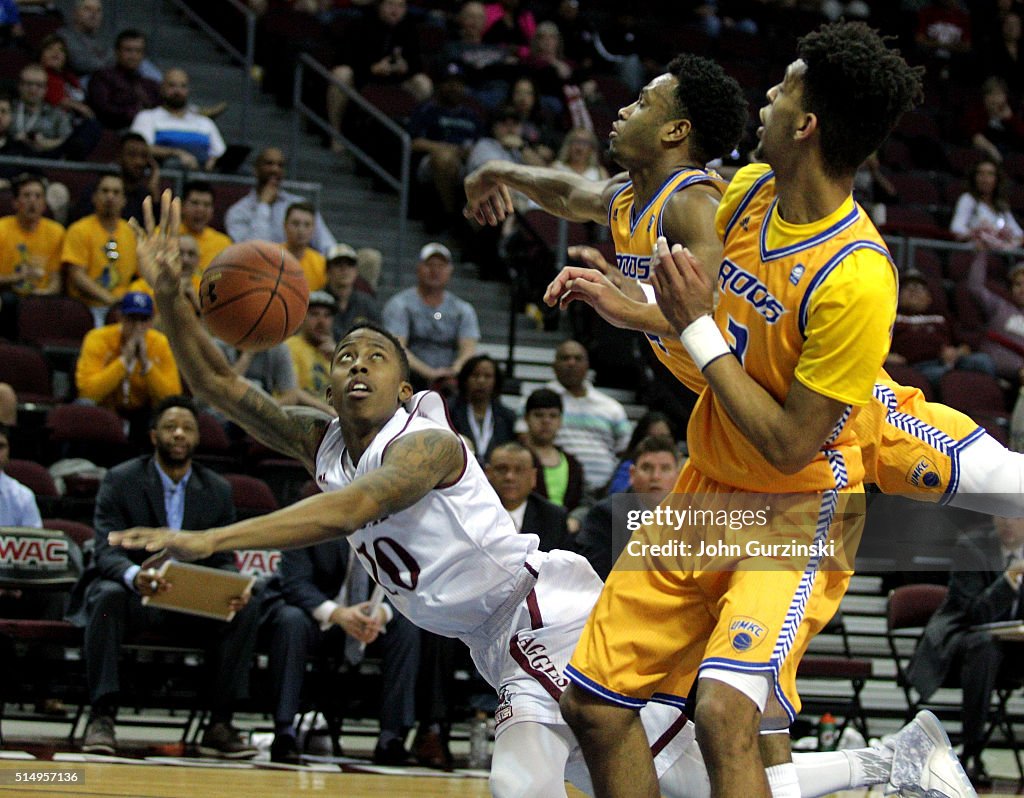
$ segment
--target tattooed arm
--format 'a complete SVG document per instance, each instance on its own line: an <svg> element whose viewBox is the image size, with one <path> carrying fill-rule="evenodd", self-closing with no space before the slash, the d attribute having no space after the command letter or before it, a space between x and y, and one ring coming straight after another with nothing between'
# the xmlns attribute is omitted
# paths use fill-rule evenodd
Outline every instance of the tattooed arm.
<svg viewBox="0 0 1024 798"><path fill-rule="evenodd" d="M144 201L144 228L132 220L137 240L138 270L153 288L166 333L179 369L195 394L218 409L264 444L286 455L299 459L310 473L314 472L316 451L331 418L326 413L307 407L283 408L268 395L235 372L195 314L193 305L184 291L178 239L167 231L178 231L180 222L180 203L167 190L161 198L161 218L165 223L157 229L150 199Z"/></svg>
<svg viewBox="0 0 1024 798"><path fill-rule="evenodd" d="M365 525L410 507L439 485L447 485L459 479L465 466L465 450L460 440L452 433L440 430L428 430L403 436L389 447L380 468L355 480L343 489L317 495L278 511L202 533L136 529L121 533L110 533L109 540L112 544L151 551L167 549L170 556L184 560L202 559L215 552L237 549L282 549L300 547L351 534Z"/></svg>

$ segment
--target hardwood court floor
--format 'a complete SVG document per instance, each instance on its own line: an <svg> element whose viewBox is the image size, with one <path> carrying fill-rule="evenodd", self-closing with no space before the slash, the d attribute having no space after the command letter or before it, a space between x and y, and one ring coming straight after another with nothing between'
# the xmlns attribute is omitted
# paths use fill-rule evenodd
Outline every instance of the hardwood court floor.
<svg viewBox="0 0 1024 798"><path fill-rule="evenodd" d="M481 778L409 777L348 773L329 773L303 769L283 771L222 769L216 768L62 762L7 762L0 762L0 795L37 796L129 796L133 798L236 798L243 795L264 798L315 795L355 798L488 798L487 780ZM31 772L62 771L66 774L73 770L79 774L77 782L32 786L14 783L15 772ZM880 796L881 792L850 791L838 794L833 798L858 798L862 796ZM993 798L1009 798L1012 792L990 793ZM569 798L580 798L583 794L569 787Z"/></svg>

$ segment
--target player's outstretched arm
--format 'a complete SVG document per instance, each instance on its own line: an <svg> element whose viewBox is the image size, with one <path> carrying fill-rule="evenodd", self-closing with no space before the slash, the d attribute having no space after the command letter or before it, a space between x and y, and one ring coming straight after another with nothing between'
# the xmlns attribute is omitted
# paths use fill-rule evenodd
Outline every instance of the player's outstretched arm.
<svg viewBox="0 0 1024 798"><path fill-rule="evenodd" d="M490 161L469 175L464 181L467 199L464 215L482 224L498 225L513 212L510 189L521 192L551 214L573 221L591 221L603 225L607 224L608 205L614 192L627 179L623 173L605 181L591 181L571 172L545 167L533 167L502 161Z"/></svg>
<svg viewBox="0 0 1024 798"><path fill-rule="evenodd" d="M111 533L108 538L110 544L156 552L166 549L170 556L184 560L202 559L216 552L236 549L297 548L348 535L368 524L412 506L435 487L457 481L465 465L465 449L454 433L440 430L428 430L403 436L389 447L380 468L355 480L343 489L319 494L275 512L202 533L140 528Z"/></svg>
<svg viewBox="0 0 1024 798"><path fill-rule="evenodd" d="M314 467L315 453L330 417L320 411L302 407L285 410L263 391L233 371L223 354L196 316L194 309L182 287L182 270L177 235L171 234L180 226L180 201L167 190L161 197L161 228L157 228L150 197L144 200L144 229L133 218L132 226L137 238L137 254L140 274L153 288L165 331L180 371L194 392L205 401L214 406L264 444L284 454L299 459L312 474Z"/></svg>

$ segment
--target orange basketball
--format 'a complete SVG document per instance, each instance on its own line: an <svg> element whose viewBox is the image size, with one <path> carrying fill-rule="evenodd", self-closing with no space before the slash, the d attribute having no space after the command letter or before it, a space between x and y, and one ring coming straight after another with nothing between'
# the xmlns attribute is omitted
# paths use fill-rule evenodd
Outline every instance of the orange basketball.
<svg viewBox="0 0 1024 798"><path fill-rule="evenodd" d="M202 275L199 297L202 319L212 334L230 345L243 350L261 351L279 344L296 331L304 319L308 303L309 291L305 275L299 263L282 245L264 241L247 241L229 246L214 258Z"/></svg>

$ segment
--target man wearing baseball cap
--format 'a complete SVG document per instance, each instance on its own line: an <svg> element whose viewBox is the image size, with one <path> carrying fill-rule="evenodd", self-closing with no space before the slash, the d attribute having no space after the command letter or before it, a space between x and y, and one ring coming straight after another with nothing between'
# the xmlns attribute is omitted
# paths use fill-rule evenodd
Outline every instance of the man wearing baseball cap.
<svg viewBox="0 0 1024 798"><path fill-rule="evenodd" d="M290 352L299 388L322 400L330 383L330 373L335 345L332 323L336 315L336 303L334 297L325 290L311 291L304 321L298 332L285 341Z"/></svg>
<svg viewBox="0 0 1024 798"><path fill-rule="evenodd" d="M381 312L376 299L368 293L358 289L357 284L360 276L359 261L359 253L348 244L340 243L330 248L327 254L326 272L327 282L326 289L336 300L336 311L333 324L333 334L335 339L340 340L351 327L358 323L371 322L381 324ZM378 255L377 263L379 269L379 253L375 250L364 250Z"/></svg>
<svg viewBox="0 0 1024 798"><path fill-rule="evenodd" d="M120 301L121 321L93 329L85 335L76 368L75 378L79 399L113 409L131 422L132 437L148 438L148 420L151 408L165 397L182 393L182 388L178 370L166 336L152 328L154 308L152 296L140 291L129 291Z"/></svg>
<svg viewBox="0 0 1024 798"><path fill-rule="evenodd" d="M444 392L453 391L455 376L466 361L474 354L480 335L477 317L474 309L469 303L446 290L454 271L451 251L441 243L431 241L420 250L417 268L417 285L396 294L385 304L383 314L385 327L400 339L406 349L413 373L413 385L418 389L433 387Z"/></svg>

